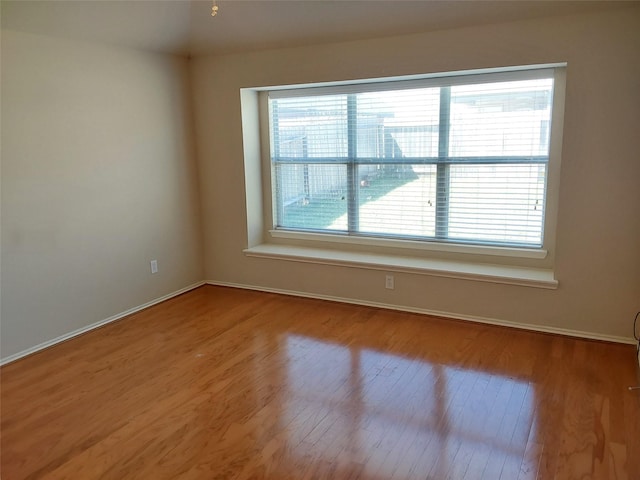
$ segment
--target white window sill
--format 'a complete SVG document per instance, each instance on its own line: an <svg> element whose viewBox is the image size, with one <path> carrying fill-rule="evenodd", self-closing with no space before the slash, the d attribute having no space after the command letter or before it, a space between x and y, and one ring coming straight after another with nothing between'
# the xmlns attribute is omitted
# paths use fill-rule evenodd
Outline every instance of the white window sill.
<svg viewBox="0 0 640 480"><path fill-rule="evenodd" d="M556 289L558 285L553 270L535 268L462 262L360 252L349 252L336 250L272 244L262 244L244 250L245 255L253 257L286 260L291 261L358 268L444 277L494 283L524 286L549 289Z"/></svg>
<svg viewBox="0 0 640 480"><path fill-rule="evenodd" d="M269 230L270 237L294 240L326 242L336 244L369 246L413 250L420 250L438 252L457 253L498 256L503 257L514 257L536 259L544 259L547 255L547 251L543 249L494 246L431 242L425 242L393 238L381 238L365 236L348 235L337 233L330 234L279 229Z"/></svg>

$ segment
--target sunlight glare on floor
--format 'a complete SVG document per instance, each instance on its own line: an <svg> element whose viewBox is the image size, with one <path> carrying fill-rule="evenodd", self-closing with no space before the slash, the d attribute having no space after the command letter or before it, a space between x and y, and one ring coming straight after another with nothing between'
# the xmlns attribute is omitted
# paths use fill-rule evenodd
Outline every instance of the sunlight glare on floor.
<svg viewBox="0 0 640 480"><path fill-rule="evenodd" d="M303 458L341 458L346 469L356 465L365 465L367 474L388 478L406 468L408 475L422 474L440 478L452 473L454 478L476 474L479 479L493 471L498 479L503 470L519 469L535 421L534 390L530 384L510 377L431 363L421 358L408 358L364 348L349 347L296 335L286 337L286 392L280 425L288 432L289 452Z"/></svg>

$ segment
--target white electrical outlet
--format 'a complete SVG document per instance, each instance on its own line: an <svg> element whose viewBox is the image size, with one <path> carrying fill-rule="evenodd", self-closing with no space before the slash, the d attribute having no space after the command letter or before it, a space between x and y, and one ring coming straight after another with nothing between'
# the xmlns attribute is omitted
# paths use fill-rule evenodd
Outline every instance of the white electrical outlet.
<svg viewBox="0 0 640 480"><path fill-rule="evenodd" d="M150 264L151 266L151 273L154 274L158 272L158 265L157 260L151 260Z"/></svg>
<svg viewBox="0 0 640 480"><path fill-rule="evenodd" d="M385 288L388 289L394 289L394 276L392 275L386 275L385 280Z"/></svg>

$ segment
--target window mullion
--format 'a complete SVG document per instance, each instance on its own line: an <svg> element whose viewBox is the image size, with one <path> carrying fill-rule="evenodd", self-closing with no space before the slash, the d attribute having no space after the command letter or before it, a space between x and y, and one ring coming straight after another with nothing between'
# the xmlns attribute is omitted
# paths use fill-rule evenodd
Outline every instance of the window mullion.
<svg viewBox="0 0 640 480"><path fill-rule="evenodd" d="M348 143L347 180L347 187L348 191L347 198L347 206L348 232L357 232L359 228L359 184L357 176L357 112L357 100L356 95L351 94L347 96L347 127Z"/></svg>
<svg viewBox="0 0 640 480"><path fill-rule="evenodd" d="M437 167L436 202L436 229L435 236L439 239L448 239L449 200L449 172L450 168L447 161L449 154L450 112L450 102L451 96L450 87L440 87L439 125L438 154L439 159Z"/></svg>

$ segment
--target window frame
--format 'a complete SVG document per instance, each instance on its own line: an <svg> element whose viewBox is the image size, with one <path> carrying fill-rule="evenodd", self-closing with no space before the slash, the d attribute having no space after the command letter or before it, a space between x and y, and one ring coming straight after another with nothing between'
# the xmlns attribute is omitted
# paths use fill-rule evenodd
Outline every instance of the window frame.
<svg viewBox="0 0 640 480"><path fill-rule="evenodd" d="M298 85L250 89L257 95L260 136L260 160L262 191L262 231L258 242L249 242L248 249L261 244L334 250L349 252L369 251L376 255L389 255L425 259L446 260L548 269L553 267L559 191L560 159L562 140L566 68L566 63L551 64L443 73L413 76L326 83L321 85ZM546 196L542 246L535 247L495 244L480 244L396 237L375 236L335 232L296 230L275 227L275 206L272 193L275 180L271 157L268 104L268 96L306 95L310 92L329 91L333 93L345 93L380 90L403 89L418 84L422 87L530 79L547 76L551 69L554 80L554 85L546 181Z"/></svg>

